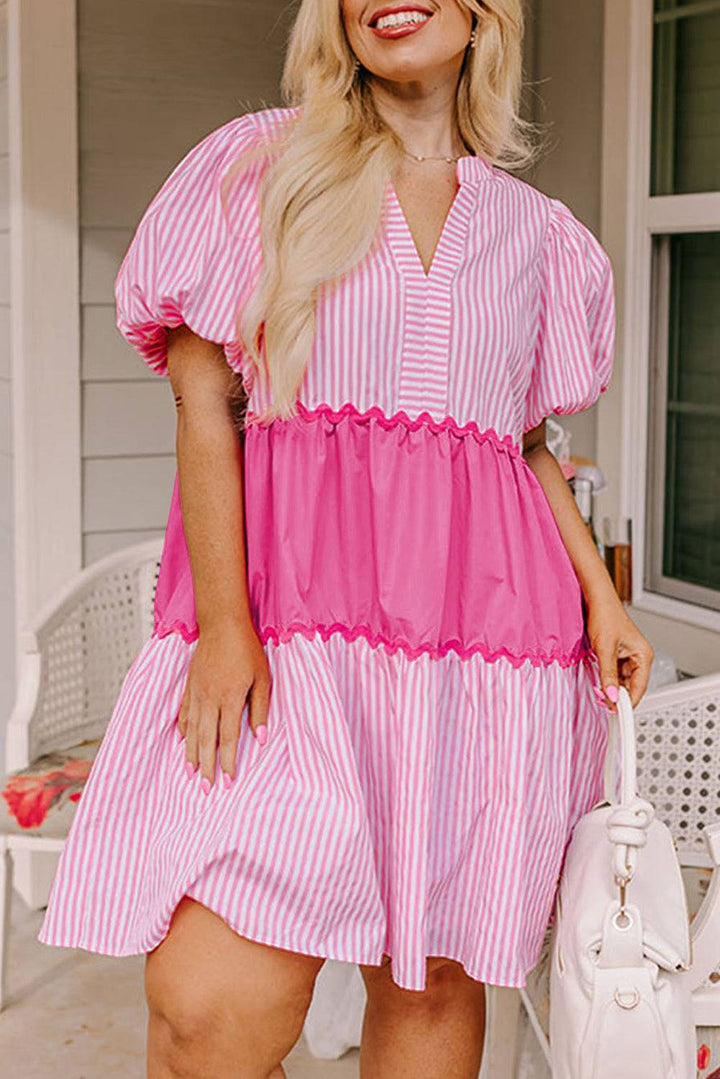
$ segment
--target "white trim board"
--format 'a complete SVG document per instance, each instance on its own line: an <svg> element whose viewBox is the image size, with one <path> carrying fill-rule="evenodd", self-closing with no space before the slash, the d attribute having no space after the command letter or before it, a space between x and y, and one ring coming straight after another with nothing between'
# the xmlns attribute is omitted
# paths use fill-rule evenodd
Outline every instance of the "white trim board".
<svg viewBox="0 0 720 1079"><path fill-rule="evenodd" d="M16 634L24 628L47 599L81 568L81 514L79 272L76 17L75 0L8 0L8 88L10 187L11 366L12 372ZM35 909L46 903L59 855L34 857L28 852L16 852L15 885L27 905Z"/></svg>
<svg viewBox="0 0 720 1079"><path fill-rule="evenodd" d="M81 567L81 513L79 358L80 353L76 61L76 0L8 0L11 316L15 482L15 533L17 626L21 629L50 595Z"/></svg>

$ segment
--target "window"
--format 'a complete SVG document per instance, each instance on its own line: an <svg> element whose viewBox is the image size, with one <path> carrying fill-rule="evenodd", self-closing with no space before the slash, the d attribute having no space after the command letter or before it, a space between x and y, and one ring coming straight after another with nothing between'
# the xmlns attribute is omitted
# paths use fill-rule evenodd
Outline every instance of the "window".
<svg viewBox="0 0 720 1079"><path fill-rule="evenodd" d="M649 396L645 522L646 536L643 586L647 591L720 612L720 211L720 0L654 0L652 42L652 103L649 182L650 272Z"/></svg>

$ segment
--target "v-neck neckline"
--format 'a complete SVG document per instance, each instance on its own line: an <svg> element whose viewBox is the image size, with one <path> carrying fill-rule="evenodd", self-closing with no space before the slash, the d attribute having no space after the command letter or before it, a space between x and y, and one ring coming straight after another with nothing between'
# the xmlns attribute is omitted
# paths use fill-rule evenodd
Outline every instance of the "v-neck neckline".
<svg viewBox="0 0 720 1079"><path fill-rule="evenodd" d="M387 186L390 213L388 223L389 240L397 255L402 269L428 285L451 270L459 259L473 201L470 197L474 192L476 185L492 176L492 165L476 155L463 155L456 161L456 180L458 187L445 219L427 272L424 265L396 190L390 177Z"/></svg>

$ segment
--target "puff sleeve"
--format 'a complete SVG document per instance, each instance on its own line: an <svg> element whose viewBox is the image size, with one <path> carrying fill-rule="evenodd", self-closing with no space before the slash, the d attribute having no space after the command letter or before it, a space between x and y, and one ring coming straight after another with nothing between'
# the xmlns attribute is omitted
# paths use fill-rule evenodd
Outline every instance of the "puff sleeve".
<svg viewBox="0 0 720 1079"><path fill-rule="evenodd" d="M535 427L550 413L571 414L590 407L608 387L613 367L615 327L614 279L610 258L593 233L559 199L550 198L550 212L538 265L538 300L530 378L526 394L523 433Z"/></svg>
<svg viewBox="0 0 720 1079"><path fill-rule="evenodd" d="M221 202L221 183L226 170L238 154L254 140L253 113L235 118L209 133L185 155L164 182L142 216L115 279L116 325L123 337L136 349L146 364L158 374L167 376L167 330L184 323L199 335L223 345L230 366L242 371L236 339L235 317L242 290L251 283L254 256L259 250L258 226L251 186L245 178L255 174L255 163L241 174L242 182L231 183L227 214Z"/></svg>

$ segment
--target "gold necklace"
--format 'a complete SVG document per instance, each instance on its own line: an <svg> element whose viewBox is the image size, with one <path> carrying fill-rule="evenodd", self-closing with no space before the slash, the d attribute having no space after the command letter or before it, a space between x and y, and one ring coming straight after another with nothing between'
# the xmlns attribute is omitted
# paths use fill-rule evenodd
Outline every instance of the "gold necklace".
<svg viewBox="0 0 720 1079"><path fill-rule="evenodd" d="M450 163L456 163L459 159L459 157L465 155L458 155L458 157L444 156L416 155L404 149L404 153L415 160L421 162L427 160L433 160L444 161Z"/></svg>

